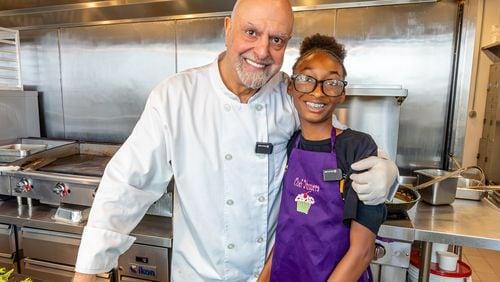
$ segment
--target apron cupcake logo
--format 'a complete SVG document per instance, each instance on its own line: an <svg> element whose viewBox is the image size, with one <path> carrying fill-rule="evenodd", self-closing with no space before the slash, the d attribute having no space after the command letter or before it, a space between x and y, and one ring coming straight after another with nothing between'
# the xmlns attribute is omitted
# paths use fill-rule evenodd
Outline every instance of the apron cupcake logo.
<svg viewBox="0 0 500 282"><path fill-rule="evenodd" d="M303 193L296 196L295 201L297 204L297 211L306 214L308 214L311 205L315 204L315 202L314 198L306 193Z"/></svg>

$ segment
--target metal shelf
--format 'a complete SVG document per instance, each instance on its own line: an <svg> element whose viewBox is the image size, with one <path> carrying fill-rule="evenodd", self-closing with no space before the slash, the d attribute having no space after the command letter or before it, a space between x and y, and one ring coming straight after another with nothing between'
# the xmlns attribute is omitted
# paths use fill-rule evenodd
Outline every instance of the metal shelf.
<svg viewBox="0 0 500 282"><path fill-rule="evenodd" d="M8 44L12 45L16 45L16 42L14 41L2 39L0 39L0 43Z"/></svg>
<svg viewBox="0 0 500 282"><path fill-rule="evenodd" d="M500 62L500 41L499 41L487 45L481 48L490 59L494 62Z"/></svg>
<svg viewBox="0 0 500 282"><path fill-rule="evenodd" d="M0 27L0 54L3 54L0 58L0 70L2 70L2 74L0 76L0 90L23 90L23 87L21 79L20 60L20 55L19 48L20 50L19 31L17 30L9 29Z"/></svg>

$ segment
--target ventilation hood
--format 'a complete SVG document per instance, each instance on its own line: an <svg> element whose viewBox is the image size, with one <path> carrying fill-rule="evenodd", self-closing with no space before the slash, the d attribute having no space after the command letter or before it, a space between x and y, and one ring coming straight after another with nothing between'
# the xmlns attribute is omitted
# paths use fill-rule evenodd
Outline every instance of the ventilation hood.
<svg viewBox="0 0 500 282"><path fill-rule="evenodd" d="M18 29L33 29L91 25L108 24L126 22L147 21L220 16L229 15L236 0L219 0L215 1L199 0L71 0L1 0L0 5L0 26ZM409 4L427 2L436 2L440 0L291 0L295 11L344 8L386 5Z"/></svg>

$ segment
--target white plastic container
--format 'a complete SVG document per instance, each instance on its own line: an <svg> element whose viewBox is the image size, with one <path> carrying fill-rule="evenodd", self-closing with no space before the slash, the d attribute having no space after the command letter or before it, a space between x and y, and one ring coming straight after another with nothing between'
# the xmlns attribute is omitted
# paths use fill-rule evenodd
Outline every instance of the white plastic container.
<svg viewBox="0 0 500 282"><path fill-rule="evenodd" d="M431 272L430 274L429 281L432 282L472 282L472 275L464 277L451 277L447 276L437 275ZM408 271L408 282L418 282L419 273L419 269L417 269L414 265L410 264Z"/></svg>
<svg viewBox="0 0 500 282"><path fill-rule="evenodd" d="M434 262L431 263L429 281L432 282L472 282L472 271L470 267L465 263L459 260L456 265L455 271L447 271L439 268L438 264ZM418 282L419 273L420 257L418 251L413 250L411 253L410 265L408 269L408 282Z"/></svg>
<svg viewBox="0 0 500 282"><path fill-rule="evenodd" d="M446 251L438 251L437 255L438 257L438 265L440 269L448 271L456 271L457 267L458 257L458 255L454 253Z"/></svg>
<svg viewBox="0 0 500 282"><path fill-rule="evenodd" d="M436 263L438 263L438 258L437 253L441 251L447 251L449 245L447 244L438 243L434 243L432 244L432 248L431 255L432 253L431 262Z"/></svg>

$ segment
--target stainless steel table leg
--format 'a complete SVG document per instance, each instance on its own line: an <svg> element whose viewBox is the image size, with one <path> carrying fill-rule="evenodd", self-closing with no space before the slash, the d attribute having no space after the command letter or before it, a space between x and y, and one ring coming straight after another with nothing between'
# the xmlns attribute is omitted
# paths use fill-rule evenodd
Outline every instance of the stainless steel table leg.
<svg viewBox="0 0 500 282"><path fill-rule="evenodd" d="M454 245L453 248L453 252L459 256L459 260L462 260L463 251L462 246L460 246Z"/></svg>
<svg viewBox="0 0 500 282"><path fill-rule="evenodd" d="M429 282L430 272L431 259L432 251L432 242L422 242L421 250L420 263L419 277L418 281L421 282Z"/></svg>

